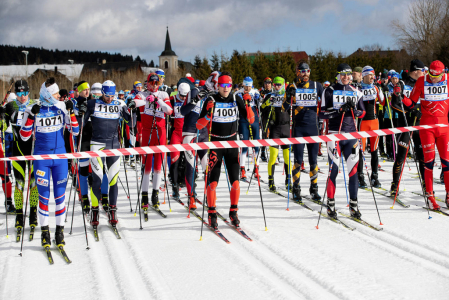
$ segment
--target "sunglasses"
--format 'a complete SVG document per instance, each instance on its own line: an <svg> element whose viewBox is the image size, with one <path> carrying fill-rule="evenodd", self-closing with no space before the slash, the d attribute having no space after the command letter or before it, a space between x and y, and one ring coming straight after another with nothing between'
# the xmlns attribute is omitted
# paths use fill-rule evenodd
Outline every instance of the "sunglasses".
<svg viewBox="0 0 449 300"><path fill-rule="evenodd" d="M165 75L157 75L161 78L165 78Z"/></svg>
<svg viewBox="0 0 449 300"><path fill-rule="evenodd" d="M340 72L339 74L342 76L348 76L352 75L352 72Z"/></svg>
<svg viewBox="0 0 449 300"><path fill-rule="evenodd" d="M29 93L29 91L25 91L27 92L18 92L16 93L17 97L27 96Z"/></svg>
<svg viewBox="0 0 449 300"><path fill-rule="evenodd" d="M306 69L302 70L298 70L299 73L304 74L310 73L310 69Z"/></svg>
<svg viewBox="0 0 449 300"><path fill-rule="evenodd" d="M430 72L428 73L430 77L435 78L437 78L443 75L444 72L441 73L437 75L432 75Z"/></svg>
<svg viewBox="0 0 449 300"><path fill-rule="evenodd" d="M279 87L283 85L284 84L276 83L278 84L274 84L274 86Z"/></svg>
<svg viewBox="0 0 449 300"><path fill-rule="evenodd" d="M219 86L223 88L228 88L232 87L232 84L230 83L220 83Z"/></svg>

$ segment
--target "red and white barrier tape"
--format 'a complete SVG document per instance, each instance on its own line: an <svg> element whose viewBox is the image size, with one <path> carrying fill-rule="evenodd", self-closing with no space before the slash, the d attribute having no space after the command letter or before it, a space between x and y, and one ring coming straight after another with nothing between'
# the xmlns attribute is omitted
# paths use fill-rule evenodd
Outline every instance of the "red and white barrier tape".
<svg viewBox="0 0 449 300"><path fill-rule="evenodd" d="M292 138L272 139L247 140L237 141L221 141L198 143L180 144L130 148L115 149L96 151L90 151L74 153L39 155L33 155L2 158L0 160L12 160L16 161L31 160L73 159L89 158L96 157L107 157L127 155L141 155L159 153L164 153L178 151L204 150L213 149L251 147L272 146L280 145L301 144L315 143L347 140L380 136L402 133L406 132L445 127L449 127L449 124L438 124L434 125L429 125L413 126L379 130L326 135L318 136Z"/></svg>

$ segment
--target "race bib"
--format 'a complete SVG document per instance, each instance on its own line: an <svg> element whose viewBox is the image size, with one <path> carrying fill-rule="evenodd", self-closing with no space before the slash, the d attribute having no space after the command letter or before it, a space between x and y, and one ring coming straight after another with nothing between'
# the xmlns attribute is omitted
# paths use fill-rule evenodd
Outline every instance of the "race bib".
<svg viewBox="0 0 449 300"><path fill-rule="evenodd" d="M377 97L377 91L375 87L371 87L373 88L368 88L364 89L362 88L363 97L363 101L368 101L375 100Z"/></svg>
<svg viewBox="0 0 449 300"><path fill-rule="evenodd" d="M228 123L235 122L237 119L237 107L236 102L226 103L220 103L216 102L215 105L213 118L213 122L224 123Z"/></svg>
<svg viewBox="0 0 449 300"><path fill-rule="evenodd" d="M144 114L151 116L152 116L156 115L156 117L161 118L165 118L164 112L159 108L156 109L156 113L155 113L153 108L147 107L145 107Z"/></svg>
<svg viewBox="0 0 449 300"><path fill-rule="evenodd" d="M409 98L413 89L413 88L407 85L405 85L404 88L403 94L408 98Z"/></svg>
<svg viewBox="0 0 449 300"><path fill-rule="evenodd" d="M355 91L348 91L337 90L333 91L333 108L338 110L344 103L353 101L352 102L356 103L357 97L357 92Z"/></svg>
<svg viewBox="0 0 449 300"><path fill-rule="evenodd" d="M183 104L182 102L175 102L174 108L175 114L175 118L184 118L184 116L182 115L180 111Z"/></svg>
<svg viewBox="0 0 449 300"><path fill-rule="evenodd" d="M317 105L317 90L315 89L296 89L296 102L295 106L308 107L316 107Z"/></svg>
<svg viewBox="0 0 449 300"><path fill-rule="evenodd" d="M46 133L50 133L59 131L63 127L64 119L63 114L61 113L57 115L53 115L53 113L50 114L42 115L41 114L37 115L35 125L36 123L36 130L37 132Z"/></svg>
<svg viewBox="0 0 449 300"><path fill-rule="evenodd" d="M443 101L447 99L448 99L447 81L446 80L435 84L429 83L426 80L424 83L424 97L426 101Z"/></svg>
<svg viewBox="0 0 449 300"><path fill-rule="evenodd" d="M23 115L24 117L26 107L22 107L24 108L19 108L19 111L17 111L17 119L16 124L17 126L21 126L22 125Z"/></svg>
<svg viewBox="0 0 449 300"><path fill-rule="evenodd" d="M120 117L120 102L116 101L113 101L109 104L104 103L103 101L97 100L95 104L94 116L99 118L108 119L119 119Z"/></svg>
<svg viewBox="0 0 449 300"><path fill-rule="evenodd" d="M282 106L284 99L284 95L275 96L273 95L271 99L272 103L272 106L275 107L282 107Z"/></svg>

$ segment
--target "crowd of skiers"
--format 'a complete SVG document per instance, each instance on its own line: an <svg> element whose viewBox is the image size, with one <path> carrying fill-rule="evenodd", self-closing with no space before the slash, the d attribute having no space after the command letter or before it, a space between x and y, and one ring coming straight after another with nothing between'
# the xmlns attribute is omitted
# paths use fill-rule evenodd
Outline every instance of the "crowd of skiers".
<svg viewBox="0 0 449 300"><path fill-rule="evenodd" d="M337 66L335 83L310 81L311 69L305 61L296 66L296 78L289 84L281 74L264 80L263 87L257 90L251 77L247 77L236 87L231 73L214 71L206 80L195 80L188 74L172 88L164 84L165 75L162 70L149 74L144 84L136 80L131 91L117 91L114 82L108 80L103 83L78 82L70 93L60 90L54 79L50 78L41 85L39 100L29 99L29 87L25 79L14 82L14 93L9 94L0 110L2 137L1 157L73 152L199 142L304 137L418 125L447 124L449 99L445 66L439 61L434 61L427 70L421 61L414 59L408 71L401 74L393 70L378 73L370 66L352 68L344 63ZM42 233L42 247L51 243L48 221L51 190L56 204L56 245L64 245L65 191L68 183L77 189L83 211L93 226L98 226L100 209L104 210L111 225L116 227L120 156L74 160L46 160L1 162L0 171L7 213L16 214L15 227L21 232L25 218L24 203L30 203L29 224L33 228L40 224ZM336 184L340 163L347 168L350 216L361 219L358 207L358 189L367 187L364 176L364 153L369 151L371 168L369 184L372 188L381 188L378 178L379 155L394 161L391 195L396 195L405 161L410 152L418 164L420 177L428 206L435 210L440 209L433 191L433 171L436 144L441 159L443 180L449 192L448 127L419 132L357 140L330 142L326 145L329 163L325 191L326 199L321 200L317 180L320 172L316 158L322 155L320 143L307 144L311 200L325 204L329 218L336 218L335 203ZM196 181L204 175L209 227L217 229L216 191L223 164L230 187L230 223L239 227L238 209L241 180L260 179L258 158L269 165L267 183L270 191L276 193L275 166L280 163L279 145L266 147L221 149L176 152L126 157L123 162L137 169L140 164L142 179L140 191L142 209L158 208L160 187L167 169L173 197L178 198L180 186L187 188L189 210L197 209ZM300 175L304 171L304 144L281 145L286 189L294 201L301 203L305 193L301 190ZM254 162L252 174L246 174L245 167L251 155ZM11 179L12 172L15 181L13 194ZM449 194L445 203L449 207Z"/></svg>

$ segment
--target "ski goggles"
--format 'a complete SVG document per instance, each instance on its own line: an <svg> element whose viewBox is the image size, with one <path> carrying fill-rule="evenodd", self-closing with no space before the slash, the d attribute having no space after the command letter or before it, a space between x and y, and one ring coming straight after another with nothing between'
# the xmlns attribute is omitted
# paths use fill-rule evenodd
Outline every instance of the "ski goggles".
<svg viewBox="0 0 449 300"><path fill-rule="evenodd" d="M296 71L301 74L306 74L310 73L310 69L304 69Z"/></svg>
<svg viewBox="0 0 449 300"><path fill-rule="evenodd" d="M439 74L438 75L434 75L430 72L428 72L428 75L432 78L436 78L441 77L444 73L444 71Z"/></svg>
<svg viewBox="0 0 449 300"><path fill-rule="evenodd" d="M349 76L353 74L352 72L347 71L345 72L340 72L339 74L342 76Z"/></svg>
<svg viewBox="0 0 449 300"><path fill-rule="evenodd" d="M274 85L275 87L279 87L283 85L282 83L275 83Z"/></svg>
<svg viewBox="0 0 449 300"><path fill-rule="evenodd" d="M18 92L16 93L17 97L28 96L29 95L29 91L25 91L23 92Z"/></svg>
<svg viewBox="0 0 449 300"><path fill-rule="evenodd" d="M232 83L220 83L219 86L223 88L231 88L232 87Z"/></svg>

